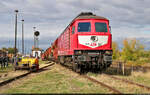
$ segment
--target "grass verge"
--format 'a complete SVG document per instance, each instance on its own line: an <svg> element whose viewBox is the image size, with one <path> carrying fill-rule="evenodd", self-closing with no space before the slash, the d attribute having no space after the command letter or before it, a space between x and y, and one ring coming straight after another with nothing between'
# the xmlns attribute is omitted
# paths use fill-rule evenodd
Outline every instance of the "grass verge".
<svg viewBox="0 0 150 95"><path fill-rule="evenodd" d="M100 86L85 79L80 77L72 77L69 75L63 74L59 72L56 70L52 70L42 74L40 74L26 81L26 80L20 84L12 88L10 88L6 90L3 92L1 93L11 94L9 93L16 94L20 94L24 93L31 94L37 93L38 94L57 93L107 93L109 92L108 89L105 88Z"/></svg>

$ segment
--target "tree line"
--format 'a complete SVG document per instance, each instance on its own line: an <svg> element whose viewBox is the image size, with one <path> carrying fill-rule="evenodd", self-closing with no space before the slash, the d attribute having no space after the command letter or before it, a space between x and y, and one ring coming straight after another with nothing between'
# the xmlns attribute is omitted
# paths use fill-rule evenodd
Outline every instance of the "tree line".
<svg viewBox="0 0 150 95"><path fill-rule="evenodd" d="M123 42L123 47L120 51L118 45L116 42L112 42L113 56L112 55L114 61L115 60L120 60L126 63L133 64L137 64L135 65L142 64L150 62L150 50L145 51L147 50L145 50L145 46L138 41L139 40L133 39L124 39Z"/></svg>
<svg viewBox="0 0 150 95"><path fill-rule="evenodd" d="M15 49L10 47L6 48L7 47L2 47L1 50L8 53L9 54L14 54L15 52ZM18 51L18 49L16 49L17 53Z"/></svg>

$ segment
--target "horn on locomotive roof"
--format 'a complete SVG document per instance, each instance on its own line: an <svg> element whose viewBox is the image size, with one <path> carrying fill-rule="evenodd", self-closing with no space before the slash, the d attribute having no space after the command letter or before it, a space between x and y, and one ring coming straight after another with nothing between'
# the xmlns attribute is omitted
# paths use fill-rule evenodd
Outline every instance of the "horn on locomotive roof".
<svg viewBox="0 0 150 95"><path fill-rule="evenodd" d="M82 12L77 16L82 16L91 15L95 15L91 12Z"/></svg>

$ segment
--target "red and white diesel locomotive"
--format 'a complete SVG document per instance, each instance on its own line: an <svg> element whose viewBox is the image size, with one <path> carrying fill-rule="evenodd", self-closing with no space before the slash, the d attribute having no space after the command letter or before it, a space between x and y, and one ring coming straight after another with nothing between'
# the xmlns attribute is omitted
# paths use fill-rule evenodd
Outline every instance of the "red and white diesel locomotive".
<svg viewBox="0 0 150 95"><path fill-rule="evenodd" d="M51 48L52 53L54 58L60 63L63 64L65 63L72 64L73 70L79 72L84 69L93 69L99 71L101 71L107 68L111 65L112 61L112 36L110 31L109 20L106 18L99 16L97 16L90 12L82 12L75 18L72 21L61 34L55 41L52 45Z"/></svg>

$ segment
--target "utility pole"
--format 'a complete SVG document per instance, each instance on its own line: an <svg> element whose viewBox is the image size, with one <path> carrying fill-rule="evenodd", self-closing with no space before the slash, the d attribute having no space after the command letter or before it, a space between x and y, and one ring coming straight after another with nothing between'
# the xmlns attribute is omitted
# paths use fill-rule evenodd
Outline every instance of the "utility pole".
<svg viewBox="0 0 150 95"><path fill-rule="evenodd" d="M24 20L22 18L21 22L22 20L22 55L24 55Z"/></svg>
<svg viewBox="0 0 150 95"><path fill-rule="evenodd" d="M14 53L16 54L14 54L16 58L17 50L16 46L17 44L17 18L18 10L15 10L15 14L16 12L15 17L15 52Z"/></svg>
<svg viewBox="0 0 150 95"><path fill-rule="evenodd" d="M17 57L16 59L17 55L17 47L16 49L17 43L17 20L18 10L15 10L15 41L14 54L14 66L15 70L16 70L15 66L17 62Z"/></svg>

